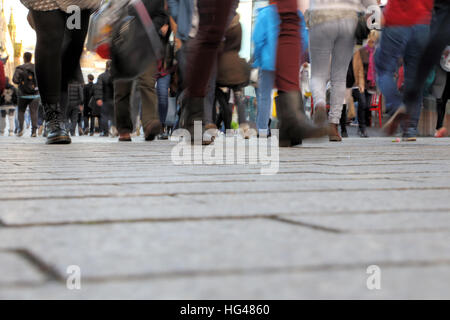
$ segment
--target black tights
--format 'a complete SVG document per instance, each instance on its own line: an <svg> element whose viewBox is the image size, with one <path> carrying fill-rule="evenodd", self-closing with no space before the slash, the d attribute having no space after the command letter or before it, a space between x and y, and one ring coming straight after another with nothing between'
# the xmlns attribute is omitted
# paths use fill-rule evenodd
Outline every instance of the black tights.
<svg viewBox="0 0 450 320"><path fill-rule="evenodd" d="M440 99L437 100L437 112L438 116L437 125L436 129L439 129L443 127L443 124L446 112L446 107L447 103L450 98L450 71L448 74L447 72L446 86L443 95Z"/></svg>
<svg viewBox="0 0 450 320"><path fill-rule="evenodd" d="M61 101L61 97L67 97L67 88L69 81L80 77L80 66L79 62L81 56L89 22L90 10L82 10L80 18L80 29L69 30L66 26L67 19L70 15L60 10L44 11L39 11L31 10L32 15L35 25L37 40L35 53L36 67L36 77L43 105L44 104L55 104Z"/></svg>

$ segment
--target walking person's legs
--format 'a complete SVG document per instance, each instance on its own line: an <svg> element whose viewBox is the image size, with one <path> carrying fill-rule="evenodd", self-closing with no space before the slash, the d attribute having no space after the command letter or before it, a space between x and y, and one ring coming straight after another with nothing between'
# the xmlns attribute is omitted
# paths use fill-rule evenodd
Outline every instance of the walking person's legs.
<svg viewBox="0 0 450 320"><path fill-rule="evenodd" d="M188 60L186 74L186 81L187 95L183 102L182 113L180 119L180 126L189 130L193 142L200 143L200 141L194 141L194 121L203 121L204 105L204 100L215 62L216 64L219 45L222 40L225 33L226 26L231 14L232 7L236 0L198 0L199 24L198 32L196 36L189 44ZM202 140L205 144L213 142L209 138L204 141L202 136Z"/></svg>
<svg viewBox="0 0 450 320"><path fill-rule="evenodd" d="M64 36L66 25L66 15L62 10L42 11L31 10L36 32L37 39L35 52L36 70L36 77L44 110L44 116L46 123L47 139L47 143L61 143L66 144L71 142L70 137L65 129L64 118L65 114L60 104L61 90L62 57Z"/></svg>
<svg viewBox="0 0 450 320"><path fill-rule="evenodd" d="M130 112L130 101L131 93L133 82L128 80L120 80L114 82L114 113L116 118L116 122L117 128L119 135L124 134L131 134L133 127Z"/></svg>
<svg viewBox="0 0 450 320"><path fill-rule="evenodd" d="M8 111L9 129L9 136L12 136L14 132L15 128L15 110L16 109L12 108Z"/></svg>
<svg viewBox="0 0 450 320"><path fill-rule="evenodd" d="M354 35L357 23L355 19L341 19L336 26L338 29L339 33L334 42L331 54L331 93L330 102L329 123L337 125L339 124L346 92L346 78L348 69L352 56L355 43Z"/></svg>
<svg viewBox="0 0 450 320"><path fill-rule="evenodd" d="M375 53L375 60L377 76L377 84L385 98L386 102L386 109L389 114L394 114L401 105L403 101L403 97L397 87L395 76L399 68L399 61L404 55L408 41L411 37L412 30L407 27L387 27L383 30L380 41L380 44Z"/></svg>
<svg viewBox="0 0 450 320"><path fill-rule="evenodd" d="M268 125L271 113L272 107L272 91L274 87L275 79L275 72L266 70L260 70L259 79L259 86L257 94L257 127L259 135L263 136L267 136L269 132Z"/></svg>
<svg viewBox="0 0 450 320"><path fill-rule="evenodd" d="M39 99L34 99L30 101L29 107L31 120L32 128L32 137L36 137L36 132L38 128L38 115L39 103Z"/></svg>
<svg viewBox="0 0 450 320"><path fill-rule="evenodd" d="M144 131L145 140L150 141L154 140L156 136L160 133L161 129L161 124L158 113L158 100L155 86L156 82L155 76L157 71L157 62L153 62L143 74L139 76L138 81L138 85L140 92L142 104L142 123Z"/></svg>
<svg viewBox="0 0 450 320"><path fill-rule="evenodd" d="M280 146L286 147L301 144L302 139L322 136L328 131L323 128L316 127L309 123L305 115L301 110L303 101L300 90L299 79L301 46L300 42L301 38L299 28L300 19L298 15L297 0L284 0L277 3L278 12L281 20L277 49L276 72L275 82L279 93L277 113L280 120Z"/></svg>
<svg viewBox="0 0 450 320"><path fill-rule="evenodd" d="M0 110L0 136L3 136L6 126L6 110Z"/></svg>
<svg viewBox="0 0 450 320"><path fill-rule="evenodd" d="M157 80L157 89L158 105L158 109L160 121L163 126L165 125L165 121L167 116L168 108L169 86L170 86L171 76L170 74L169 74L162 77Z"/></svg>
<svg viewBox="0 0 450 320"><path fill-rule="evenodd" d="M447 45L450 43L450 2L447 2L445 8L441 3L441 7L435 13L431 27L431 32L429 40L425 45L427 30L426 26L419 26L415 32L416 40L420 50L420 57L416 56L417 52L411 50L414 54L412 58L414 59L415 67L411 72L412 74L407 81L405 73L405 88L404 99L407 111L410 117L410 126L416 123L420 114L420 104L425 82L432 68L438 63L442 53Z"/></svg>
<svg viewBox="0 0 450 320"><path fill-rule="evenodd" d="M30 102L30 99L19 98L18 101L18 128L17 132L18 136L22 136L24 133L25 128L24 125L25 112Z"/></svg>

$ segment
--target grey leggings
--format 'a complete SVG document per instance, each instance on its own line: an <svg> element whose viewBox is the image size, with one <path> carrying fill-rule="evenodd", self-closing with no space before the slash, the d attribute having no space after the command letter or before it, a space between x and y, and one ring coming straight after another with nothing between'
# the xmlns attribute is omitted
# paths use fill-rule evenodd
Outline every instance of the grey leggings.
<svg viewBox="0 0 450 320"><path fill-rule="evenodd" d="M330 123L338 124L341 116L343 104L345 99L346 83L346 77L349 64L351 60L355 43L355 39L354 35L356 29L357 19L346 19L334 20L311 26L310 31L310 46L311 68L312 79L311 84L314 101L316 106L321 105L326 106L326 82L331 79L331 95L329 119Z"/></svg>

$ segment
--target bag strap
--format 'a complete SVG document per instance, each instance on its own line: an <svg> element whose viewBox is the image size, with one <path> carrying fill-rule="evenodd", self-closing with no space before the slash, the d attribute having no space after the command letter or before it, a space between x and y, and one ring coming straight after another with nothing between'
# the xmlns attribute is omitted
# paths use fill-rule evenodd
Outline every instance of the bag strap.
<svg viewBox="0 0 450 320"><path fill-rule="evenodd" d="M132 4L138 14L140 19L143 24L148 37L152 45L152 48L156 58L158 60L162 59L163 55L162 53L163 51L161 43L158 35L155 29L151 18L145 6L141 0L133 0Z"/></svg>

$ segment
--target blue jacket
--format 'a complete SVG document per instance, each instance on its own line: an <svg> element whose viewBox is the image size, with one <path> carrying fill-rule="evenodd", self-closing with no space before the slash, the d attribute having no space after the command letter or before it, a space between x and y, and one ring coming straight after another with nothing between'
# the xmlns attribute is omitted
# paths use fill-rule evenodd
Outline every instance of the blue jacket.
<svg viewBox="0 0 450 320"><path fill-rule="evenodd" d="M253 67L275 72L276 60L277 45L281 22L276 5L270 5L260 9L259 9L253 34L254 50L254 62ZM298 12L300 19L300 29L302 41L303 54L307 51L309 40L308 32L303 14L299 10Z"/></svg>

